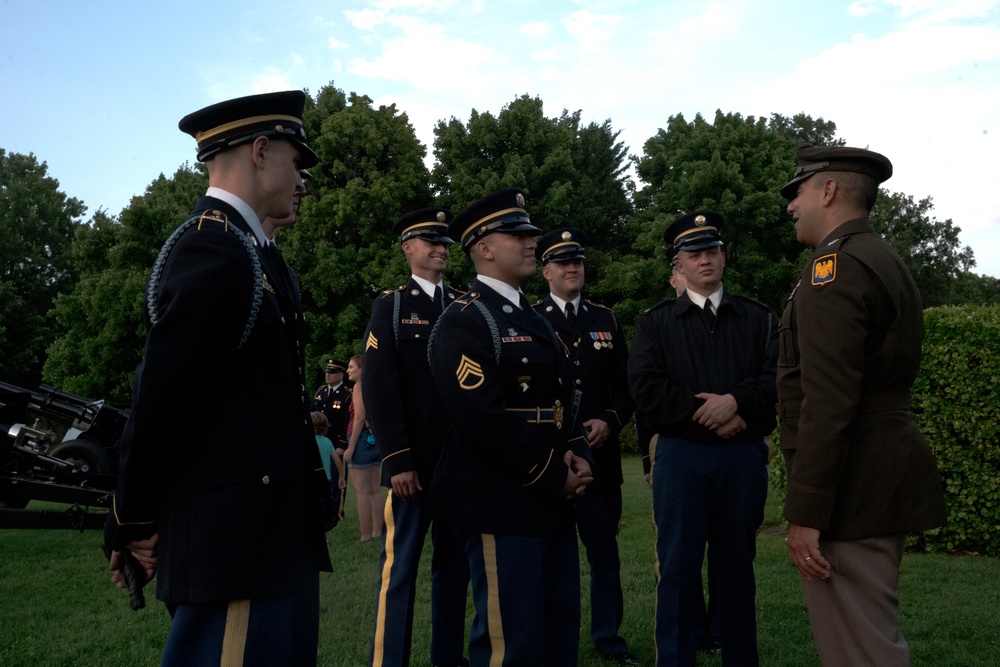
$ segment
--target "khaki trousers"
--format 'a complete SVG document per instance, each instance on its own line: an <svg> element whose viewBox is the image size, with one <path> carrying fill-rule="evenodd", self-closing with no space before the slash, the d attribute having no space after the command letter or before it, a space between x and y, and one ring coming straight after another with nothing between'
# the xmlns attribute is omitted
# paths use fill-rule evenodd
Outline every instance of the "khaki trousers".
<svg viewBox="0 0 1000 667"><path fill-rule="evenodd" d="M831 565L831 574L828 580L802 580L813 636L823 667L909 667L909 648L898 626L898 592L899 570L905 544L905 535L888 536L847 541L820 540L819 549Z"/></svg>

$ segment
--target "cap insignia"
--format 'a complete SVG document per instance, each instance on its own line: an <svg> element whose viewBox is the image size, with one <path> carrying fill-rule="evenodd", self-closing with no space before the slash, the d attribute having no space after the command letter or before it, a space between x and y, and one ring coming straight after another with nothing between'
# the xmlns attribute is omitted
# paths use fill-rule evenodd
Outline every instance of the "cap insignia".
<svg viewBox="0 0 1000 667"><path fill-rule="evenodd" d="M523 207L525 206L525 201L523 196L520 192L516 196L516 201L518 206Z"/></svg>
<svg viewBox="0 0 1000 667"><path fill-rule="evenodd" d="M444 212L440 211L439 211L436 216L437 221L443 224L446 220L446 216Z"/></svg>
<svg viewBox="0 0 1000 667"><path fill-rule="evenodd" d="M703 215L699 215L695 217L695 224L699 226L703 226L705 225L707 221L705 216Z"/></svg>
<svg viewBox="0 0 1000 667"><path fill-rule="evenodd" d="M561 235L562 240L567 241L571 239L572 238L572 234L568 231L564 231Z"/></svg>

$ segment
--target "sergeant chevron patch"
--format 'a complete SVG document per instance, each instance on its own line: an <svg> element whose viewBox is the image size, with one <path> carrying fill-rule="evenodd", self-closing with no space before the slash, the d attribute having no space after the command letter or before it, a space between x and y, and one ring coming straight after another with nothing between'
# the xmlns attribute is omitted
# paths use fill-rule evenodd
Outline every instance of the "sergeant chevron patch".
<svg viewBox="0 0 1000 667"><path fill-rule="evenodd" d="M370 349L378 350L378 341L376 337L373 332L369 332L368 338L366 342L365 350L366 352Z"/></svg>
<svg viewBox="0 0 1000 667"><path fill-rule="evenodd" d="M464 355L463 354L456 372L456 376L460 387L466 390L472 390L478 388L484 381L484 374L481 366L477 363Z"/></svg>

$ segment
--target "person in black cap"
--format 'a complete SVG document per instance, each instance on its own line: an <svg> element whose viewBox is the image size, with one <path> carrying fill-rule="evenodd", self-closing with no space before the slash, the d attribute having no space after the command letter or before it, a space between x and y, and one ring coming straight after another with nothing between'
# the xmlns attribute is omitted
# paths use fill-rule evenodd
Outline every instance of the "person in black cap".
<svg viewBox="0 0 1000 667"><path fill-rule="evenodd" d="M325 383L315 390L311 405L311 410L322 412L327 418L330 425L328 433L330 438L333 442L338 455L342 457L348 446L347 429L352 392L343 384L347 366L344 362L333 359L328 359L324 367Z"/></svg>
<svg viewBox="0 0 1000 667"><path fill-rule="evenodd" d="M695 665L698 646L698 610L702 601L701 571L706 545L716 556L718 585L712 592L719 595L722 657L726 665L758 665L754 571L756 532L762 521L767 485L768 449L764 439L775 428L775 381L778 345L777 320L768 308L754 301L727 293L721 284L725 263L721 234L723 216L711 211L699 211L681 216L667 227L664 239L676 248L678 268L688 284L682 295L658 303L638 318L628 363L630 387L636 402L637 423L658 437L651 451L653 504L658 570L655 634L657 665Z"/></svg>
<svg viewBox="0 0 1000 667"><path fill-rule="evenodd" d="M163 665L188 665L242 658L263 665L315 664L318 634L318 571L331 569L323 531L333 510L328 486L314 439L304 394L302 310L284 270L263 247L268 243L260 221L289 217L302 187L299 169L315 163L316 157L306 144L301 120L305 94L294 91L229 100L186 116L179 127L197 138L199 159L206 162L210 187L190 218L171 235L156 260L146 289L147 333L145 355L134 384L132 409L121 440L120 476L104 538L116 582L123 583L123 567L131 545L156 537L157 597L165 602L173 618L162 659Z"/></svg>
<svg viewBox="0 0 1000 667"><path fill-rule="evenodd" d="M619 633L624 613L617 534L622 512L621 485L623 481L619 432L632 416L634 405L629 391L626 367L628 354L625 336L617 316L612 309L582 298L585 276L585 236L581 230L565 227L547 232L539 238L535 254L542 266L542 273L550 288L550 295L532 306L551 323L562 343L570 352L572 386L583 393L580 414L593 458L594 481L576 504L576 517L580 538L585 546L590 569L591 637L598 654L617 664L638 664L627 652L627 642Z"/></svg>
<svg viewBox="0 0 1000 667"><path fill-rule="evenodd" d="M570 414L570 387L560 379L568 374L567 354L549 323L532 310L518 286L536 271L534 236L540 231L529 221L522 192L511 187L481 198L455 216L448 235L460 242L474 263L478 274L468 293L456 300L439 319L428 348L433 378L454 425L436 473L433 495L435 517L447 516L460 535L470 567L475 615L469 637L469 660L474 667L500 663L554 667L577 665L580 605L578 552L573 520L573 500L581 495L591 480L590 454L579 418Z"/></svg>
<svg viewBox="0 0 1000 667"><path fill-rule="evenodd" d="M373 303L363 355L364 399L382 457L383 482L389 489L376 601L371 665L378 667L409 664L415 592L420 555L429 529L433 548L431 568L431 665L465 665L465 614L469 583L468 567L461 544L443 516L431 522L430 493L435 469L447 437L450 417L433 383L427 357L427 345L432 328L444 310L456 299L456 292L442 281L453 241L448 235L448 224L454 216L444 208L426 208L403 215L393 225L412 274L405 286L383 292Z"/></svg>
<svg viewBox="0 0 1000 667"><path fill-rule="evenodd" d="M902 259L872 228L868 219L881 183L892 175L892 164L883 155L859 148L800 146L798 167L792 180L782 188L799 241L815 250L791 294L783 314L778 389L781 422L780 443L787 464L788 482L783 516L790 522L787 546L802 579L814 640L823 664L909 665L909 648L898 627L898 576L907 534L939 526L946 520L942 482L932 452L915 424L909 394L919 368L922 348L923 316L920 293Z"/></svg>

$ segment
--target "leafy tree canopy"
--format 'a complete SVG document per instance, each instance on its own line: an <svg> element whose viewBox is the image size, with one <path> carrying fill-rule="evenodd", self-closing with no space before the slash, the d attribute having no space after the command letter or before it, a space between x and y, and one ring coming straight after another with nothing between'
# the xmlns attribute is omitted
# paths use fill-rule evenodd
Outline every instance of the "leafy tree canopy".
<svg viewBox="0 0 1000 667"><path fill-rule="evenodd" d="M86 209L83 203L60 192L58 181L48 176L46 162L39 163L33 154L8 153L0 147L0 379L20 385L36 386L41 378L45 350L54 338L54 323L49 311L57 295L70 289L76 280L77 274L70 254L71 240Z"/></svg>

